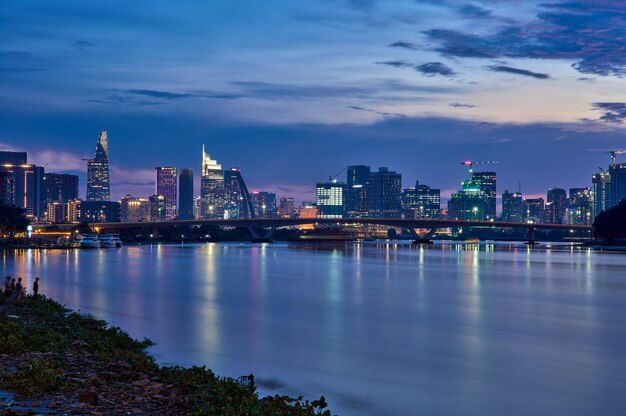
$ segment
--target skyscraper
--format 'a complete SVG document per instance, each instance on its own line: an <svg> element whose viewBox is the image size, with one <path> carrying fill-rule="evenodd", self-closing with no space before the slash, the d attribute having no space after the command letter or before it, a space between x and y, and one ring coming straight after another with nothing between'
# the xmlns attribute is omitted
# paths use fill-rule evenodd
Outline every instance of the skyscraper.
<svg viewBox="0 0 626 416"><path fill-rule="evenodd" d="M0 199L3 203L20 207L25 209L27 216L33 218L43 218L46 206L43 186L44 168L40 166L32 165L27 163L27 154L23 152L0 151Z"/></svg>
<svg viewBox="0 0 626 416"><path fill-rule="evenodd" d="M366 186L369 177L371 171L370 166L362 165L355 165L347 167L347 186L350 188L356 185Z"/></svg>
<svg viewBox="0 0 626 416"><path fill-rule="evenodd" d="M491 171L485 172L472 172L472 179L480 182L480 190L483 191L485 200L485 215L484 219L488 220L496 218L496 199L497 195L496 184L496 173Z"/></svg>
<svg viewBox="0 0 626 416"><path fill-rule="evenodd" d="M234 167L224 171L225 203L225 217L232 218L255 218L255 209L252 202L250 194L241 174L240 169Z"/></svg>
<svg viewBox="0 0 626 416"><path fill-rule="evenodd" d="M110 201L110 195L109 171L108 152L108 146L107 131L102 131L99 136L94 154L94 158L88 161L87 170L87 190L86 201Z"/></svg>
<svg viewBox="0 0 626 416"><path fill-rule="evenodd" d="M281 197L280 200L278 210L278 216L281 218L294 218L296 211L295 202L293 197Z"/></svg>
<svg viewBox="0 0 626 416"><path fill-rule="evenodd" d="M502 195L502 220L509 222L523 222L524 218L524 203L523 198L521 193L518 192L510 193L507 188Z"/></svg>
<svg viewBox="0 0 626 416"><path fill-rule="evenodd" d="M180 173L179 180L178 219L194 219L194 197L193 174L193 169L189 168L183 168Z"/></svg>
<svg viewBox="0 0 626 416"><path fill-rule="evenodd" d="M439 219L441 210L440 203L440 190L431 188L425 185L420 185L418 180L414 188L407 188L403 190L402 197L402 208L405 219Z"/></svg>
<svg viewBox="0 0 626 416"><path fill-rule="evenodd" d="M590 225L593 223L593 194L590 188L586 187L584 188L570 188L569 193L569 197L567 211L567 224Z"/></svg>
<svg viewBox="0 0 626 416"><path fill-rule="evenodd" d="M174 167L156 167L156 195L160 195L164 197L165 203L165 220L174 220L177 216L177 169Z"/></svg>
<svg viewBox="0 0 626 416"><path fill-rule="evenodd" d="M333 181L322 183L316 183L316 196L317 216L320 218L343 218L344 208L344 204L343 199L345 184L336 180L331 180Z"/></svg>
<svg viewBox="0 0 626 416"><path fill-rule="evenodd" d="M626 163L614 163L609 166L610 184L609 186L610 190L609 194L610 198L610 204L606 208L612 207L618 204L622 199L626 198Z"/></svg>
<svg viewBox="0 0 626 416"><path fill-rule="evenodd" d="M451 198L448 202L448 218L454 220L486 220L486 207L488 199L486 198L485 193L481 188L481 181L477 180L469 179L462 182L462 189L456 193L451 194Z"/></svg>
<svg viewBox="0 0 626 416"><path fill-rule="evenodd" d="M567 195L565 189L557 188L550 188L547 193L547 199L546 212L546 222L556 224L566 224Z"/></svg>
<svg viewBox="0 0 626 416"><path fill-rule="evenodd" d="M212 160L209 154L205 152L204 144L202 150L203 155L201 169L201 218L224 218L225 193L224 180L224 173L221 167L216 160Z"/></svg>
<svg viewBox="0 0 626 416"><path fill-rule="evenodd" d="M610 192L611 178L609 172L602 171L592 175L593 193L594 198L593 213L592 215L594 219L603 211L609 208L611 203L611 196Z"/></svg>
<svg viewBox="0 0 626 416"><path fill-rule="evenodd" d="M401 218L401 208L402 178L401 174L389 170L385 167L380 167L378 171L369 174L367 186L367 201L369 216L375 218Z"/></svg>
<svg viewBox="0 0 626 416"><path fill-rule="evenodd" d="M252 192L251 198L254 208L256 218L274 218L277 216L276 203L276 194L274 193L262 191L263 192Z"/></svg>
<svg viewBox="0 0 626 416"><path fill-rule="evenodd" d="M52 173L46 173L43 177L43 183L44 195L46 203L47 204L55 202L65 203L71 200L78 198L78 189L79 179L77 175Z"/></svg>
<svg viewBox="0 0 626 416"><path fill-rule="evenodd" d="M524 201L525 205L525 211L524 220L528 222L533 222L537 223L539 222L543 222L545 218L545 202L543 198L537 198L533 199L527 199Z"/></svg>

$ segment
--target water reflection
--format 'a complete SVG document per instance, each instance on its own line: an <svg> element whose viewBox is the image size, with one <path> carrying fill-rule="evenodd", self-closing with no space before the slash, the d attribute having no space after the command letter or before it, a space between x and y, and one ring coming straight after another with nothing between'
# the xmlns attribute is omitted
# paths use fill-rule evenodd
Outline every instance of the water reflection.
<svg viewBox="0 0 626 416"><path fill-rule="evenodd" d="M42 292L127 329L136 337L149 337L158 342L153 351L162 362L181 364L206 364L220 373L236 376L253 372L262 378L279 380L287 385L279 392L310 397L325 395L340 415L422 414L435 415L546 415L565 414L594 415L618 414L626 404L626 361L622 352L626 341L626 261L624 256L553 244L531 247L520 244L483 243L479 244L452 243L416 246L402 242L331 245L295 244L249 244L155 245L96 251L3 252L3 273L23 277L29 288L35 275L42 278Z"/></svg>

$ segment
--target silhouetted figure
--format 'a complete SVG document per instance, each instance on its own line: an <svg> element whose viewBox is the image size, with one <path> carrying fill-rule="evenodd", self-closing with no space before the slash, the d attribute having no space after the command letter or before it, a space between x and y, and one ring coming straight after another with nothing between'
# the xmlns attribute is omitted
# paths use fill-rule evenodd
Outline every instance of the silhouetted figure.
<svg viewBox="0 0 626 416"><path fill-rule="evenodd" d="M12 278L11 282L11 286L10 290L11 290L10 294L10 298L13 299L15 299L16 295L16 279L14 278Z"/></svg>
<svg viewBox="0 0 626 416"><path fill-rule="evenodd" d="M250 390L254 390L254 376L252 373L248 376L249 378L249 384Z"/></svg>
<svg viewBox="0 0 626 416"><path fill-rule="evenodd" d="M20 277L17 282L16 287L16 301L18 302L20 301L22 296L23 296L24 291L24 287L22 283L22 278Z"/></svg>
<svg viewBox="0 0 626 416"><path fill-rule="evenodd" d="M4 287L4 292L6 296L6 297L10 298L11 294L11 276L7 276L6 279Z"/></svg>
<svg viewBox="0 0 626 416"><path fill-rule="evenodd" d="M39 277L36 277L36 278L33 284L33 297L36 298L38 297L39 287Z"/></svg>

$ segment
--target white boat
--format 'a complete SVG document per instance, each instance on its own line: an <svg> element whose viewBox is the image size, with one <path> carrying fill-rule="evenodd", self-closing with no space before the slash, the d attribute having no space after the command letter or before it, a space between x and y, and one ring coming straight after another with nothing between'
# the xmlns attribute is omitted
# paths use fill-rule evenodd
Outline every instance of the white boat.
<svg viewBox="0 0 626 416"><path fill-rule="evenodd" d="M84 235L79 237L79 246L82 248L100 248L101 246L100 241L97 235Z"/></svg>
<svg viewBox="0 0 626 416"><path fill-rule="evenodd" d="M122 246L122 242L118 235L116 234L105 234L107 235L102 235L99 237L100 245L103 248L121 248Z"/></svg>

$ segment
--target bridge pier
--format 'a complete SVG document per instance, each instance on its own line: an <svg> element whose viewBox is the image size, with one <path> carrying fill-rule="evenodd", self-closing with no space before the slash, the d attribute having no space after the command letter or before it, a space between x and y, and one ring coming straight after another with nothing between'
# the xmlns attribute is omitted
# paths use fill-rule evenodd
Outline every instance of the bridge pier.
<svg viewBox="0 0 626 416"><path fill-rule="evenodd" d="M408 229L411 235L414 239L415 240L411 243L414 244L433 244L433 242L431 238L434 234L436 232L437 228L433 228L426 234L424 236L420 236L417 232L414 227L409 227Z"/></svg>
<svg viewBox="0 0 626 416"><path fill-rule="evenodd" d="M250 226L245 228L247 228L251 234L252 238L251 242L256 243L271 243L273 234L277 227L275 225L268 230L260 229ZM262 235L263 230L266 232Z"/></svg>
<svg viewBox="0 0 626 416"><path fill-rule="evenodd" d="M528 241L524 244L530 245L530 246L538 244L535 239L536 239L536 228L532 227L529 227L528 230Z"/></svg>

